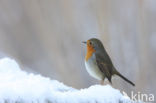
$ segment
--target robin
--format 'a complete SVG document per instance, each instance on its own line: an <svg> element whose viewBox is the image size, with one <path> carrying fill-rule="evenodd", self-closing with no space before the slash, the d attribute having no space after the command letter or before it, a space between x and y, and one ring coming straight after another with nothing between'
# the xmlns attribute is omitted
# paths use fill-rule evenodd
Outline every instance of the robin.
<svg viewBox="0 0 156 103"><path fill-rule="evenodd" d="M113 64L104 47L101 41L95 38L90 38L92 39L87 40L87 42L83 42L83 43L87 44L87 53L85 57L85 65L88 73L93 77L99 80L101 80L101 84L103 85L104 83L104 79L107 78L112 85L111 79L113 75L117 75L119 76L126 81L132 85L135 86L135 84L126 78L117 71L113 65Z"/></svg>

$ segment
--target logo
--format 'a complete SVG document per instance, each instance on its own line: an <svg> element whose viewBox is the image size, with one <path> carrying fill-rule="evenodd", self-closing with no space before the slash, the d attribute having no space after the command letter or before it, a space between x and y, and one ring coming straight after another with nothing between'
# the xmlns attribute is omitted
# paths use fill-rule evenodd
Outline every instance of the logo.
<svg viewBox="0 0 156 103"><path fill-rule="evenodd" d="M132 101L137 102L141 101L146 103L150 102L154 102L154 94L148 94L139 92L135 93L136 92L131 91L131 96L130 97L127 95L128 94L123 91L123 95L127 98L131 99Z"/></svg>

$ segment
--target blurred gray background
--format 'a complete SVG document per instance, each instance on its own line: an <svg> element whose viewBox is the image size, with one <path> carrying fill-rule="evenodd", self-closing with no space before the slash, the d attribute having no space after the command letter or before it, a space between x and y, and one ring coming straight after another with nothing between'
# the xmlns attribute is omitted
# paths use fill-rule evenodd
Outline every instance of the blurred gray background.
<svg viewBox="0 0 156 103"><path fill-rule="evenodd" d="M156 0L0 0L0 58L8 56L17 60L21 66L26 71L31 72L55 79L60 81L67 85L77 88L83 88L88 87L91 85L99 83L98 81L91 77L90 77L85 68L84 62L84 58L86 51L86 46L81 43L81 42L94 37L99 38L103 43L115 66L124 76L128 78L136 84L136 87L133 87L117 76L113 80L113 87L123 90L129 93L132 90L143 93L149 93L156 94L156 89L155 91L156 83L155 79L156 77L156 9Z"/></svg>

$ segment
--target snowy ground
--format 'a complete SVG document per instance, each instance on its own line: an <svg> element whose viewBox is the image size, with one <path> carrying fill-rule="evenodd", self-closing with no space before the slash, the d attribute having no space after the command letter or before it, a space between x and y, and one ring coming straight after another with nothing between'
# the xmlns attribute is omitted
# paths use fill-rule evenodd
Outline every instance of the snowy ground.
<svg viewBox="0 0 156 103"><path fill-rule="evenodd" d="M66 86L62 83L59 82L55 80L50 80L49 78L41 76L42 75L37 75L23 71L20 68L17 63L13 60L8 58L5 58L0 60L0 103L132 103L132 101L128 98L122 95L119 90L115 89L108 85L104 86L98 85L94 85L88 88L79 90Z"/></svg>

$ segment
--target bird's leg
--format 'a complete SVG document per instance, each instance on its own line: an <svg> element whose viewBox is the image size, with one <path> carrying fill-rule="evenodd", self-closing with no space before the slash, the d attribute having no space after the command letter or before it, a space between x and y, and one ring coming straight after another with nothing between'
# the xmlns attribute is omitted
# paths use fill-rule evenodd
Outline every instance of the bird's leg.
<svg viewBox="0 0 156 103"><path fill-rule="evenodd" d="M100 83L102 85L104 85L104 78L103 78Z"/></svg>
<svg viewBox="0 0 156 103"><path fill-rule="evenodd" d="M104 80L101 80L100 83L102 85L104 85Z"/></svg>

